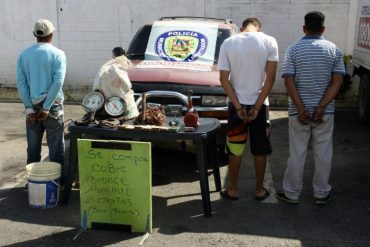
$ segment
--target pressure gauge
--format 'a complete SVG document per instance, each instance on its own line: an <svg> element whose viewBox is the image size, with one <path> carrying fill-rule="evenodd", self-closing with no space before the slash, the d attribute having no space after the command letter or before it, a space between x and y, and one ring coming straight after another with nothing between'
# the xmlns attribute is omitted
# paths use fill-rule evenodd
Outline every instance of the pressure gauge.
<svg viewBox="0 0 370 247"><path fill-rule="evenodd" d="M126 103L122 98L115 96L106 100L105 105L104 103L104 108L107 114L112 115L110 116L116 117L122 115L126 110Z"/></svg>
<svg viewBox="0 0 370 247"><path fill-rule="evenodd" d="M92 92L88 94L83 98L82 104L84 107L86 111L88 111L87 109L94 112L102 108L102 107L104 103L104 96L99 92Z"/></svg>

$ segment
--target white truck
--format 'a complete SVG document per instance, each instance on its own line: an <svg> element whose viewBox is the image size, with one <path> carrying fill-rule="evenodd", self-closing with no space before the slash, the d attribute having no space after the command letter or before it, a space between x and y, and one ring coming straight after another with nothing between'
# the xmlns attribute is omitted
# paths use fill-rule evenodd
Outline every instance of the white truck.
<svg viewBox="0 0 370 247"><path fill-rule="evenodd" d="M359 85L358 98L359 116L360 120L366 123L370 123L370 0L359 0L357 6L357 11L355 23L355 30L352 59L352 63L348 65L351 68L347 70L352 76L356 75L360 76L360 81Z"/></svg>

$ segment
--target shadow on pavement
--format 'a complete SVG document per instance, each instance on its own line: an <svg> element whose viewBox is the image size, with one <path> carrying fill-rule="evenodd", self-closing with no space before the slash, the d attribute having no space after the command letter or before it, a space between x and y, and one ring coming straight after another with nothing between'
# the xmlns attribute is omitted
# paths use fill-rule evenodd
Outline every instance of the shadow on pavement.
<svg viewBox="0 0 370 247"><path fill-rule="evenodd" d="M25 241L5 246L10 247L29 247L52 246L87 246L96 247L105 246L117 243L139 236L139 234L131 234L127 233L113 234L107 231L103 231L93 230L91 229L84 232L80 235L78 239L74 240L71 238L78 233L78 229L74 229L72 230L68 230L61 232L42 237L37 239Z"/></svg>
<svg viewBox="0 0 370 247"><path fill-rule="evenodd" d="M215 190L212 178L210 184L213 215L210 219L203 216L202 206L194 155L175 153L173 160L167 157L168 151L163 150L158 153L156 159L158 163L153 165L153 173L170 180L159 181L153 188L153 242L156 233L174 236L185 233L214 234L214 245L221 246L245 246L250 236L258 236L284 239L286 246L367 246L370 242L370 170L370 127L359 124L351 112L339 112L336 117L334 140L334 154L331 180L333 201L325 206L318 206L313 203L311 183L313 170L312 155L308 155L305 170L303 189L299 205L294 206L281 203L261 203L253 199L254 181L254 166L249 162L243 164L240 185L241 194L238 202L223 200ZM0 191L0 218L15 222L21 222L45 226L66 227L64 231L7 246L72 246L103 246L131 240L140 236L140 234L89 229L83 233L76 241L71 240L77 233L80 227L79 191L73 190L69 205L45 210L30 208L27 203L27 190L19 187ZM275 190L280 190L288 153L288 139L287 118L272 120L272 143L274 150L269 160ZM228 236L220 233L239 235L232 238L232 243L229 242ZM207 237L207 246L211 246L209 237ZM258 243L248 242L252 246L258 246ZM187 182L195 182L187 186Z"/></svg>

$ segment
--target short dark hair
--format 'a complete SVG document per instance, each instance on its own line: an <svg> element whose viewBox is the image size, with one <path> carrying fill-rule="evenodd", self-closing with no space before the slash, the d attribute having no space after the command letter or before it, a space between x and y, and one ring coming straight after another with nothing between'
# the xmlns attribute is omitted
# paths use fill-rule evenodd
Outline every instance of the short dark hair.
<svg viewBox="0 0 370 247"><path fill-rule="evenodd" d="M125 50L121 47L116 47L112 50L112 54L113 58L120 56L125 55Z"/></svg>
<svg viewBox="0 0 370 247"><path fill-rule="evenodd" d="M248 18L244 20L242 24L242 28L245 29L249 24L253 24L255 26L259 28L263 27L262 26L261 22L256 18Z"/></svg>
<svg viewBox="0 0 370 247"><path fill-rule="evenodd" d="M324 14L318 11L314 11L307 13L304 18L305 22L305 27L309 32L318 33L321 31L324 26L325 16Z"/></svg>
<svg viewBox="0 0 370 247"><path fill-rule="evenodd" d="M49 34L49 35L42 37L37 36L34 34L35 38L36 37L38 43L39 42L45 42L43 43L51 42L52 36L53 38L53 33Z"/></svg>

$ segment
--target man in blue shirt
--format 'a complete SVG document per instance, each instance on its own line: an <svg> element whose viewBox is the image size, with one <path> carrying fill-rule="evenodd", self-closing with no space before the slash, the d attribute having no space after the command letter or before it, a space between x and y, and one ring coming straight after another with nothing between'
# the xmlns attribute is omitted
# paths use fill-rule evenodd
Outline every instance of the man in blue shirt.
<svg viewBox="0 0 370 247"><path fill-rule="evenodd" d="M341 87L345 70L341 52L332 42L326 40L321 36L325 29L324 24L325 16L320 12L314 11L305 15L305 22L303 29L305 36L299 41L288 48L283 62L282 74L289 96L289 156L283 182L283 193L277 193L277 198L287 203L298 204L302 185L303 173L308 144L311 138L314 160L314 174L312 183L314 194L314 202L320 206L330 201L330 195L331 187L329 183L333 150L332 143L332 138L334 123L334 99Z"/></svg>
<svg viewBox="0 0 370 247"><path fill-rule="evenodd" d="M49 20L41 19L35 23L33 33L37 40L37 43L26 49L20 54L17 62L16 77L16 82L19 93L25 107L26 119L27 145L27 164L41 161L41 150L43 134L46 130L50 161L57 162L63 166L64 162L64 122L63 118L64 110L63 103L64 97L62 89L66 71L66 58L64 52L53 46L51 43L53 36L54 26Z"/></svg>

